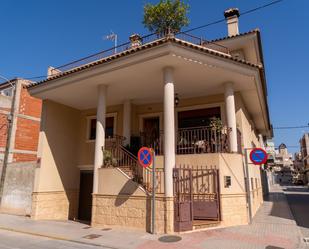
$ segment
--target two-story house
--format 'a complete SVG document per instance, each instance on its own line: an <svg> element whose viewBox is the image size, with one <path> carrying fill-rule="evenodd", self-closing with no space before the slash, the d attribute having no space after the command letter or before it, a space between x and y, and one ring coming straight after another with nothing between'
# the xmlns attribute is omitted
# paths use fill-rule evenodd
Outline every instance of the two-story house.
<svg viewBox="0 0 309 249"><path fill-rule="evenodd" d="M263 146L263 139L272 135L268 109L266 85L260 31L254 30L240 34L238 30L238 9L230 9L225 12L229 36L213 41L207 41L185 33L145 36L132 35L128 43L118 46L116 54L113 48L52 70L47 79L29 86L30 94L43 100L39 152L40 164L36 170L31 216L35 219L73 219L88 220L96 227L117 226L138 228L149 231L151 224L151 194L156 191L156 227L158 232L182 231L212 225L228 226L248 223L250 214L254 215L263 201L260 172L260 168L250 163L248 172L244 171L245 158L244 149ZM152 187L151 168L141 168L136 157L136 151L143 146L151 147L156 153L156 175L157 185Z"/></svg>

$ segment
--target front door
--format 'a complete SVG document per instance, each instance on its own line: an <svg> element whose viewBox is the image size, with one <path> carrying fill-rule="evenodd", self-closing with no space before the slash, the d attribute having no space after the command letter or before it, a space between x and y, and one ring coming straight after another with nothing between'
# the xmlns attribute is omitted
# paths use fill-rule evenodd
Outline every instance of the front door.
<svg viewBox="0 0 309 249"><path fill-rule="evenodd" d="M148 118L144 118L143 123L143 132L144 138L143 145L146 146L153 147L154 143L159 139L160 133L160 121L159 117L150 117Z"/></svg>
<svg viewBox="0 0 309 249"><path fill-rule="evenodd" d="M80 182L79 201L79 205L78 216L79 220L87 221L91 221L92 201L93 181L93 172L91 171L81 171L80 174Z"/></svg>

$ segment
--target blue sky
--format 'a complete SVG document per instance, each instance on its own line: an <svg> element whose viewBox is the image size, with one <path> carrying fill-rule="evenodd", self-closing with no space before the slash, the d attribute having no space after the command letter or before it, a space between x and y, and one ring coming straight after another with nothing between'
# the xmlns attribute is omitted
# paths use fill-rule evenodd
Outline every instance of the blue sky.
<svg viewBox="0 0 309 249"><path fill-rule="evenodd" d="M76 0L56 0L52 1L34 0L25 1L19 0L2 0L0 4L0 23L1 31L0 54L0 75L7 77L29 77L45 75L49 65L57 66L113 46L112 41L104 41L102 37L112 30L119 35L119 43L126 42L130 34L139 33L143 35L148 33L142 25L143 7L146 2L156 2L158 1L134 0L111 1L93 0L86 1ZM309 37L308 18L309 1L303 0L294 1L286 0L280 3L253 13L240 17L240 31L244 32L256 28L261 30L268 87L270 112L273 126L291 126L304 125L309 122L309 79L308 75L309 69L309 46L308 41ZM238 7L241 12L267 3L271 0L230 0L207 1L203 0L187 0L190 5L190 28L205 24L222 18L224 9L231 7ZM275 139L276 145L283 142L290 146L298 146L298 140L307 129L296 129L294 130L275 130ZM226 23L222 23L197 31L192 34L211 39L226 36ZM292 153L299 148L289 147Z"/></svg>

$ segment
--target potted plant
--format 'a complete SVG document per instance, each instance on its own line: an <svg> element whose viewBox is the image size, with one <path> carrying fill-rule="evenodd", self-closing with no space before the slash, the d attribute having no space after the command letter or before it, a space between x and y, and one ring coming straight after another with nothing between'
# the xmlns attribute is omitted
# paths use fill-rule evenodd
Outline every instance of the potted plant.
<svg viewBox="0 0 309 249"><path fill-rule="evenodd" d="M117 159L113 157L112 152L109 150L104 150L103 153L103 167L105 168L116 167L117 165Z"/></svg>

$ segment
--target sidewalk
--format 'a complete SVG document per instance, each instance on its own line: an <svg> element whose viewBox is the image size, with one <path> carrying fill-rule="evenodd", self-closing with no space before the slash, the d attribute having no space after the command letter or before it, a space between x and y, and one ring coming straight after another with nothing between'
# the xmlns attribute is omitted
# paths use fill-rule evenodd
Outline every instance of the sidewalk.
<svg viewBox="0 0 309 249"><path fill-rule="evenodd" d="M31 234L45 236L52 238L66 240L95 245L101 245L109 248L138 249L162 249L166 248L171 249L183 248L194 249L220 249L224 248L235 249L246 249L283 248L287 249L306 248L301 242L301 233L295 222L289 207L285 196L280 186L274 186L268 199L259 210L253 220L251 225L233 227L181 234L182 240L175 243L165 243L158 241L159 236L155 236L139 231L114 228L110 230L108 228L104 229L96 229L92 228L87 225L70 221L34 221L29 218L24 217L0 214L0 229L16 231ZM83 237L89 235L98 235L99 237L91 239Z"/></svg>

